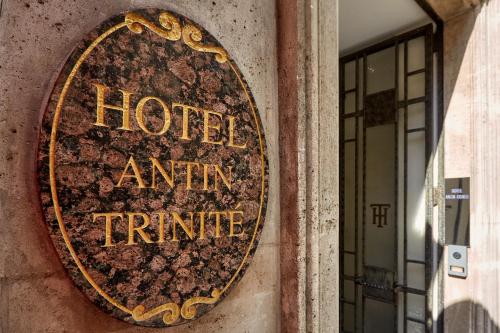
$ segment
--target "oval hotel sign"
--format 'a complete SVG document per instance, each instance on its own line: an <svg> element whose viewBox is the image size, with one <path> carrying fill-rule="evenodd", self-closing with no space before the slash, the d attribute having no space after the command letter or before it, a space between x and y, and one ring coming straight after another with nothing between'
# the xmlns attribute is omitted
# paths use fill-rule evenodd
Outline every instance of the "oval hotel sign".
<svg viewBox="0 0 500 333"><path fill-rule="evenodd" d="M264 221L268 187L268 167L263 129L250 89L227 51L207 31L183 16L165 10L147 9L122 14L103 23L78 44L63 67L49 98L41 126L38 160L38 173L42 207L51 238L64 266L79 289L96 305L116 318L139 325L161 327L182 324L197 318L210 310L226 296L244 274L255 251Z"/></svg>

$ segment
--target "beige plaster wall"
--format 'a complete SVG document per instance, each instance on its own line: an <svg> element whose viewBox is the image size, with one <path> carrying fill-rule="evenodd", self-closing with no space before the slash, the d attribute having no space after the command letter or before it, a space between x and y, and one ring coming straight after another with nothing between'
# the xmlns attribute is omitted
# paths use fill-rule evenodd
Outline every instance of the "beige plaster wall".
<svg viewBox="0 0 500 333"><path fill-rule="evenodd" d="M445 22L444 33L445 113L445 177L471 177L471 245L469 251L469 276L465 279L450 278L445 272L444 287L445 331L454 333L467 332L495 332L499 330L500 314L500 197L497 193L500 188L500 169L499 165L500 147L500 45L498 38L500 31L500 1L490 0ZM447 255L446 250L444 259L445 266Z"/></svg>
<svg viewBox="0 0 500 333"><path fill-rule="evenodd" d="M266 0L174 0L88 0L82 1L48 0L0 0L0 157L0 292L0 333L31 332L156 332L275 332L279 330L279 241L278 134L275 2ZM134 8L146 6L171 9L189 17L203 26L219 39L239 66L252 90L264 124L267 140L270 165L270 191L266 223L261 241L253 261L244 278L228 297L212 311L194 323L173 329L153 330L130 325L106 316L82 296L67 277L51 244L38 207L38 199L33 182L35 178L34 159L35 141L43 98L50 88L51 80L67 54L83 35L111 15Z"/></svg>

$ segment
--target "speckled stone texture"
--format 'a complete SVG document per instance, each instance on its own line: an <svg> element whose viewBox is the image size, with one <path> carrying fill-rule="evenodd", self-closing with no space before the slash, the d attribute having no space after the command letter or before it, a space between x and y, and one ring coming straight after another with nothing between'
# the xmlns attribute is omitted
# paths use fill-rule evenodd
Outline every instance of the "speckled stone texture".
<svg viewBox="0 0 500 333"><path fill-rule="evenodd" d="M54 125L54 115L65 83L76 62L97 37L112 27L124 21L125 15L120 15L103 23L78 44L63 68L50 96L41 128L38 164L41 202L50 235L64 265L75 284L92 302L114 317L139 325L161 327L166 326L161 313L141 321L134 320L129 312L143 304L146 312L167 303L175 303L181 308L185 301L194 297L210 297L214 290L225 290L215 304L196 304L195 319L207 312L225 297L244 274L258 243L266 212L268 173L265 142L258 111L248 88L236 66L230 59L223 64L216 61L214 53L197 51L185 44L182 39L175 41L167 40L146 28L138 35L124 26L98 44L81 65L70 84L61 109L54 145L54 188L51 189L49 163L50 138ZM186 166L182 163L175 164L175 187L170 189L157 170L158 189L151 188L151 173L150 156L155 158L170 172L170 160L219 165L226 176L231 166L231 190L220 179L217 192L212 169L209 174L209 191L203 190L203 171L193 166L192 190L186 188ZM246 142L246 149L229 147L229 120L223 117L220 133L211 129L211 141L223 140L222 146L202 142L204 121L201 113L192 112L189 119L191 140L182 140L182 110L170 106L175 102L218 112L225 116L234 116L236 120L234 141L238 144ZM169 130L163 135L149 135L140 129L135 119L135 108L139 100L147 95L159 98L170 108L171 122ZM154 243L148 244L136 234L136 245L126 245L129 232L127 218L113 220L113 247L105 247L105 224L103 219L93 220L93 213L126 212L147 213L152 223L144 229ZM96 127L96 87L92 84L100 84L110 87L105 96L105 104L122 106L121 89L132 93L130 101L131 132L118 129L122 124L122 112L105 108L105 122L109 127ZM221 218L221 238L215 238L215 218L207 216L209 211L243 210L244 221L235 231L243 236L229 237L229 218ZM177 226L178 242L172 241L171 212L177 212L187 221L189 212L195 212L193 241ZM147 188L139 188L134 178L125 180L122 187L116 187L131 155L136 162ZM150 102L145 108L146 127L158 132L163 126L163 110ZM158 20L161 10L150 9L133 11L160 28ZM77 257L93 281L103 290L99 293L89 282L70 254L69 247L73 248ZM159 225L158 212L165 212L165 242L158 244ZM205 224L206 239L199 239L199 222L196 212L207 212ZM206 31L200 27L203 45L222 46ZM56 217L52 189L56 193L61 215L60 221ZM103 292L129 311L124 311L103 298ZM183 26L194 23L184 17L174 14ZM180 316L172 326L191 321ZM69 245L64 241L61 225L68 235ZM216 124L219 118L211 116L210 123ZM143 223L139 218L134 226L139 226Z"/></svg>

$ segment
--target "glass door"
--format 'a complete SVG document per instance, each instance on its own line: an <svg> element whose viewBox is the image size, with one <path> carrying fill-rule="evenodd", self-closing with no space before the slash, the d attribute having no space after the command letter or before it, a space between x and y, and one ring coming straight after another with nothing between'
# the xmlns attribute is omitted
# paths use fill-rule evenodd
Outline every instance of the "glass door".
<svg viewBox="0 0 500 333"><path fill-rule="evenodd" d="M341 76L341 128L340 133L341 189L341 332L427 332L427 301L430 278L430 220L427 194L429 188L427 170L431 148L432 122L432 26L428 25L343 58L340 62Z"/></svg>

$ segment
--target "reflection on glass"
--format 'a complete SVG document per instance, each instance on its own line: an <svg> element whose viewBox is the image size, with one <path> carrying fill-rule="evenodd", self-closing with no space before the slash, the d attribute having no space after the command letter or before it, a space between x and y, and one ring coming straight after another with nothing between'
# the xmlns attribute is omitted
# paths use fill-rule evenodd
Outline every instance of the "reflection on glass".
<svg viewBox="0 0 500 333"><path fill-rule="evenodd" d="M351 93L347 93L344 98L344 113L347 114L354 113L355 111L355 92L349 92Z"/></svg>
<svg viewBox="0 0 500 333"><path fill-rule="evenodd" d="M344 322L343 324L346 331L354 332L354 314L355 310L353 305L346 303L344 303Z"/></svg>
<svg viewBox="0 0 500 333"><path fill-rule="evenodd" d="M470 178L445 178L445 197L446 201L445 222L445 243L457 245L469 246L470 242Z"/></svg>
<svg viewBox="0 0 500 333"><path fill-rule="evenodd" d="M423 97L425 94L425 73L420 73L418 74L412 75L408 77L408 99L418 98L419 97Z"/></svg>
<svg viewBox="0 0 500 333"><path fill-rule="evenodd" d="M421 36L423 37L416 38L408 42L408 73L413 71L423 69L425 68L425 37Z"/></svg>
<svg viewBox="0 0 500 333"><path fill-rule="evenodd" d="M407 324L407 333L425 333L425 327L423 324L410 321L408 321Z"/></svg>
<svg viewBox="0 0 500 333"><path fill-rule="evenodd" d="M425 187L424 183L425 179L425 132L408 133L407 170L407 225L408 259L425 261Z"/></svg>
<svg viewBox="0 0 500 333"><path fill-rule="evenodd" d="M344 283L344 298L345 300L350 302L354 302L355 298L355 285L353 281L345 280Z"/></svg>
<svg viewBox="0 0 500 333"><path fill-rule="evenodd" d="M367 95L386 90L395 88L394 78L395 74L395 47L391 47L370 55L367 58Z"/></svg>
<svg viewBox="0 0 500 333"><path fill-rule="evenodd" d="M407 266L407 283L408 287L420 290L425 290L425 265L420 264L416 263L408 263Z"/></svg>
<svg viewBox="0 0 500 333"><path fill-rule="evenodd" d="M355 128L356 124L355 117L353 117L345 119L344 130L344 138L345 140L354 139L355 137Z"/></svg>
<svg viewBox="0 0 500 333"><path fill-rule="evenodd" d="M363 168L361 165L362 162L359 162L358 171L358 230L362 230L363 218L363 203L364 199L363 194L364 196L363 189ZM358 117L358 139L360 143L362 143L364 122L364 117ZM363 243L363 232L358 232L358 250L357 248L358 254L362 252L361 248ZM363 161L363 153L364 155L363 149L358 149L358 161ZM362 267L363 263L362 260L358 260L358 271L362 273Z"/></svg>
<svg viewBox="0 0 500 333"><path fill-rule="evenodd" d="M397 170L398 174L398 199L397 197L398 205L398 253L402 255L398 255L398 282L403 285L404 281L404 270L405 260L404 253L405 239L404 218L405 214L404 205L404 201L405 183L404 185L405 167L404 159L405 153L405 145L404 138L405 136L404 109L398 109L398 166Z"/></svg>
<svg viewBox="0 0 500 333"><path fill-rule="evenodd" d="M347 90L354 89L355 87L355 61L351 61L351 62L345 64L344 81L344 89Z"/></svg>
<svg viewBox="0 0 500 333"><path fill-rule="evenodd" d="M425 318L425 296L408 293L407 296L407 315L412 318L417 319L424 320Z"/></svg>
<svg viewBox="0 0 500 333"><path fill-rule="evenodd" d="M365 299L365 321L364 325L366 333L394 332L394 328L395 308L392 304L385 303L370 299Z"/></svg>
<svg viewBox="0 0 500 333"><path fill-rule="evenodd" d="M410 129L421 128L425 126L425 104L426 103L422 102L420 103L412 104L408 106L408 129Z"/></svg>
<svg viewBox="0 0 500 333"><path fill-rule="evenodd" d="M363 76L363 69L364 59L360 58L358 62L358 80L359 78L358 87L358 111L363 109L363 93L364 89Z"/></svg>
<svg viewBox="0 0 500 333"><path fill-rule="evenodd" d="M350 254L344 254L344 274L350 276L355 276L355 272L354 268L355 264L355 259L354 255Z"/></svg>
<svg viewBox="0 0 500 333"><path fill-rule="evenodd" d="M398 97L400 101L404 101L404 87L405 83L404 72L404 54L405 50L404 48L404 44L399 44L398 47Z"/></svg>
<svg viewBox="0 0 500 333"><path fill-rule="evenodd" d="M366 129L366 166L365 170L366 176L366 205L365 212L366 216L365 235L365 264L394 271L394 262L396 257L394 239L395 222L394 215L395 198L394 183L395 159L394 124L383 125L371 127Z"/></svg>
<svg viewBox="0 0 500 333"><path fill-rule="evenodd" d="M355 171L354 167L355 151L355 146L354 142L345 143L345 150L344 152L345 156L344 179L344 250L349 251L355 251L355 226L354 222L355 216L355 207L354 203L355 195Z"/></svg>

